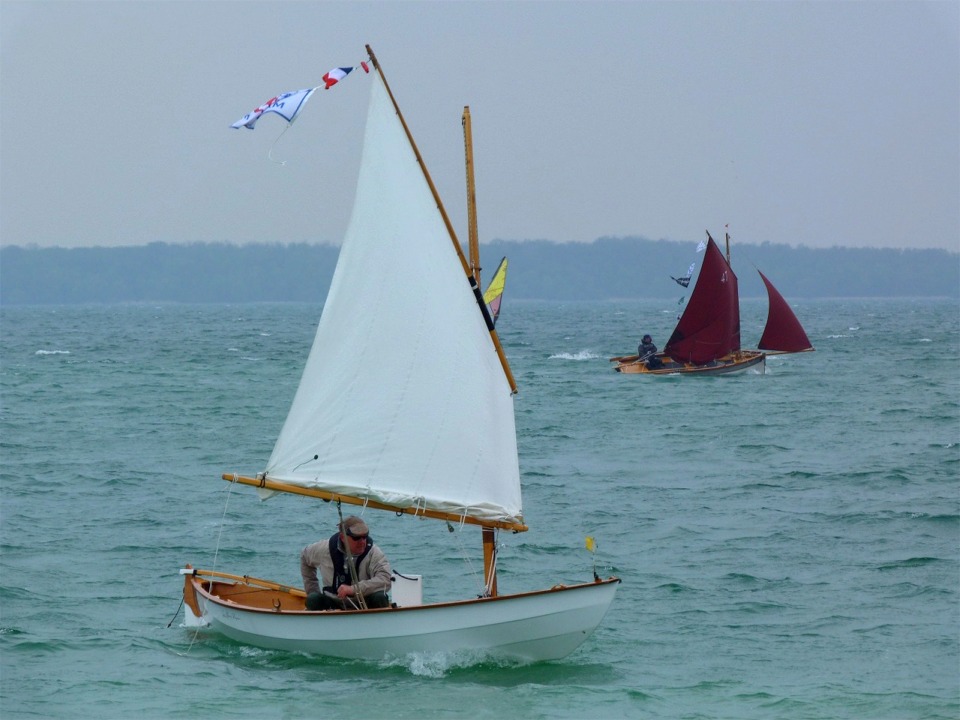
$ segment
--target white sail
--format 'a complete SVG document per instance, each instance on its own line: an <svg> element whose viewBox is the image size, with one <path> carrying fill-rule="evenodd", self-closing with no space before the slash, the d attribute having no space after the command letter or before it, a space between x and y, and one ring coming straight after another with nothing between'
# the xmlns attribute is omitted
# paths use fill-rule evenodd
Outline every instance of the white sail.
<svg viewBox="0 0 960 720"><path fill-rule="evenodd" d="M441 215L379 73L374 74L355 204L318 329L299 387L266 469L268 479L350 495L402 507L415 506L483 519L523 521L512 392L493 343ZM428 278L427 291L418 278Z"/></svg>

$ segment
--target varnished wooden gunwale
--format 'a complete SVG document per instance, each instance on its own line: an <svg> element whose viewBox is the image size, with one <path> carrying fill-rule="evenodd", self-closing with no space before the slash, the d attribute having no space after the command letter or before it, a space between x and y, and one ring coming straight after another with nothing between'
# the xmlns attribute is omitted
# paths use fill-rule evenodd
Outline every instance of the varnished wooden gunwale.
<svg viewBox="0 0 960 720"><path fill-rule="evenodd" d="M186 582L192 585L193 592L202 595L207 601L246 612L261 613L303 614L331 616L353 615L364 613L410 612L507 600L568 591L605 584L622 582L618 577L612 577L574 585L556 585L546 589L513 594L390 608L377 608L336 611L309 611L304 608L304 597L280 590L249 586L241 582L223 582L203 580L203 574L208 571L197 570L197 575L186 575ZM199 609L194 612L199 616ZM287 586L275 584L282 588Z"/></svg>
<svg viewBox="0 0 960 720"><path fill-rule="evenodd" d="M653 369L648 368L645 363L639 362L637 355L610 358L610 362L618 363L614 370L623 374L671 375L677 374L708 375L724 374L741 371L765 361L766 352L748 351L739 351L732 356L715 361L715 364L698 365L690 363L679 363L667 357L660 355L664 363L663 368Z"/></svg>

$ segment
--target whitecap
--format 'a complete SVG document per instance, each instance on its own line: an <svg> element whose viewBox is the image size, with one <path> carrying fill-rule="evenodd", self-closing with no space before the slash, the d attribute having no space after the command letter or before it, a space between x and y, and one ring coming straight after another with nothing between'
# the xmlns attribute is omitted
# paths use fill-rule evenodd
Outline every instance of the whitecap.
<svg viewBox="0 0 960 720"><path fill-rule="evenodd" d="M600 356L587 350L583 350L575 354L567 353L560 353L549 356L549 359L559 359L580 361L585 360L590 360L599 358Z"/></svg>
<svg viewBox="0 0 960 720"><path fill-rule="evenodd" d="M492 662L499 665L511 666L524 663L504 659L480 649L462 649L454 651L420 652L410 653L403 657L397 657L384 659L381 664L387 667L404 667L412 674L419 677L440 678L452 670L471 667Z"/></svg>
<svg viewBox="0 0 960 720"><path fill-rule="evenodd" d="M67 355L71 354L70 351L62 350L38 350L35 354L39 356L46 355Z"/></svg>

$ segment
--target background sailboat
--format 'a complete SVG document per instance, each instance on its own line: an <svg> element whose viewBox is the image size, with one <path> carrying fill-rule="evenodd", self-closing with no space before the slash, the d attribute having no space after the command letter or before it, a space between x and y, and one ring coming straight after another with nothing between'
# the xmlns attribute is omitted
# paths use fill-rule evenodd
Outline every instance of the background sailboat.
<svg viewBox="0 0 960 720"><path fill-rule="evenodd" d="M346 657L373 658L425 651L478 650L495 655L534 660L562 658L581 644L597 627L612 602L619 580L614 578L509 595L498 594L496 570L497 530L525 532L513 405L515 384L475 276L462 252L436 190L373 53L367 49L375 69L355 205L317 331L296 395L264 472L254 477L225 474L225 480L256 487L262 496L290 493L481 528L485 587L483 597L424 605L416 594L394 608L310 613L304 609L302 590L276 582L188 566L183 569L187 624L208 625L236 640L262 646ZM381 356L385 348L390 355L375 364L363 359ZM413 275L423 278L423 285L409 283ZM422 302L424 283L432 302Z"/></svg>
<svg viewBox="0 0 960 720"><path fill-rule="evenodd" d="M735 373L754 367L764 368L768 352L789 353L810 351L814 349L793 311L768 279L760 273L768 293L769 308L767 321L757 350L741 349L738 281L729 260L729 234L726 235L727 253L725 258L709 233L704 260L691 297L665 347L656 357L661 362L649 364L633 355L610 358L617 372L632 374L692 374L707 375Z"/></svg>

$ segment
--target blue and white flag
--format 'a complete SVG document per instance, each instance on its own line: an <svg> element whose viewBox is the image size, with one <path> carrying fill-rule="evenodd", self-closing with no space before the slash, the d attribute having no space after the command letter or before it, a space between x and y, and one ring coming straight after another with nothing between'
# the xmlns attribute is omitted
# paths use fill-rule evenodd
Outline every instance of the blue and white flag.
<svg viewBox="0 0 960 720"><path fill-rule="evenodd" d="M244 127L253 130L257 121L267 113L276 113L288 121L291 125L317 87L295 91L284 93L273 98L252 111L230 126L237 129Z"/></svg>

